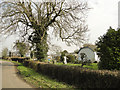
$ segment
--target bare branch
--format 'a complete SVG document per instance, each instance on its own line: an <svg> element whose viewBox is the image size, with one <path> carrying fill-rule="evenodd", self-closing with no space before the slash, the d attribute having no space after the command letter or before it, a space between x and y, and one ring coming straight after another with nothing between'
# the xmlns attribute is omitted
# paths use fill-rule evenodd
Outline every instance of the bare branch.
<svg viewBox="0 0 120 90"><path fill-rule="evenodd" d="M2 28L0 32L4 32L6 33L18 31L23 32L21 36L23 37L28 36L32 37L36 34L35 33L39 36L41 41L44 40L45 35L46 37L46 32L47 32L49 28L47 27L52 27L54 28L53 32L57 39L58 38L59 38L66 42L70 44L71 43L75 44L79 42L81 43L84 39L84 35L88 30L87 26L85 23L86 18L86 14L89 9L87 3L81 2L77 2L77 1L69 3L64 1L62 2L54 0L56 1L54 2L35 2L31 0L28 1L24 0L18 0L18 2L9 2L11 1L2 2L0 5L1 13L0 18L1 16L2 21L0 25L4 25L2 26L0 26ZM30 31L30 29L34 30L32 32ZM23 28L18 30L17 30L18 28ZM31 33L30 34L28 32L31 32ZM24 25L21 25L22 24Z"/></svg>

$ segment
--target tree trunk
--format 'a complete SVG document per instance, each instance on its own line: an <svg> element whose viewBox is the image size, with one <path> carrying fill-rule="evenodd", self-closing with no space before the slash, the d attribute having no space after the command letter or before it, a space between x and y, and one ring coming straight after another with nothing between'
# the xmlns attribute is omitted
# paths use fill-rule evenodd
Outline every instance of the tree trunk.
<svg viewBox="0 0 120 90"><path fill-rule="evenodd" d="M47 57L47 52L48 52L48 44L47 44L47 31L45 32L45 35L44 32L42 32L42 30L36 30L35 34L34 34L34 37L33 40L35 42L35 55L38 61L39 60L39 61L44 61L46 58ZM44 35L43 34L44 34ZM41 38L42 38L42 39Z"/></svg>

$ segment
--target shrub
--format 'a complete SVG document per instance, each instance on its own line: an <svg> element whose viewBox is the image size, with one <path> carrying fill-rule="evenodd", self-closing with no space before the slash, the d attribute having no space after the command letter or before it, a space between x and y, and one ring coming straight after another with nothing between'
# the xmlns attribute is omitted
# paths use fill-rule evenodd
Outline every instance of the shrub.
<svg viewBox="0 0 120 90"><path fill-rule="evenodd" d="M29 62L31 61L25 60L23 63L24 66L29 67Z"/></svg>
<svg viewBox="0 0 120 90"><path fill-rule="evenodd" d="M115 69L120 70L120 44L119 46L120 40L120 29L116 31L117 30L115 30L110 27L110 28L106 34L100 37L99 38L99 42L98 40L96 44L98 49L97 52L97 53L100 58L99 67L99 69L104 69L113 70Z"/></svg>
<svg viewBox="0 0 120 90"><path fill-rule="evenodd" d="M33 61L30 61L28 64L30 68L33 68L36 72L37 68L37 62Z"/></svg>
<svg viewBox="0 0 120 90"><path fill-rule="evenodd" d="M60 62L60 56L56 56L55 58L57 62Z"/></svg>
<svg viewBox="0 0 120 90"><path fill-rule="evenodd" d="M75 56L73 55L67 55L67 62L70 63L74 63L75 61Z"/></svg>
<svg viewBox="0 0 120 90"><path fill-rule="evenodd" d="M22 63L26 60L29 60L31 58L27 57L11 57L12 62L13 61L17 61L21 63Z"/></svg>

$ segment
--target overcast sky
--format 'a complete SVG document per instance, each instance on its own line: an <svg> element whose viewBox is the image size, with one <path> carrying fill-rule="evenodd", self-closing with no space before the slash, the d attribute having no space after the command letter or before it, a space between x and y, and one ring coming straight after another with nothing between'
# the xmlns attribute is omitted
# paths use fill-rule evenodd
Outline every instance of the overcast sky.
<svg viewBox="0 0 120 90"><path fill-rule="evenodd" d="M98 38L99 37L104 34L106 33L107 29L109 29L110 25L111 26L115 29L119 28L118 27L118 4L119 0L87 0L88 2L89 7L93 8L89 11L87 21L88 26L90 31L89 30L88 35L89 41L86 42L94 44L95 42ZM0 47L1 45L2 44L2 48L5 47L11 48L12 46L13 40L14 42L15 37L12 37L6 40L3 40L2 38L3 43L1 43L0 42ZM62 48L67 50L71 52L72 52L79 47L74 46L68 47L63 43L59 42L54 42L56 43L62 47Z"/></svg>
<svg viewBox="0 0 120 90"><path fill-rule="evenodd" d="M89 13L88 18L88 25L90 30L89 35L90 33L90 37L89 42L94 44L94 43L100 35L101 35L105 34L107 30L109 27L110 26L111 26L115 29L119 28L118 27L118 4L119 0L88 0L89 2L90 7L93 7Z"/></svg>

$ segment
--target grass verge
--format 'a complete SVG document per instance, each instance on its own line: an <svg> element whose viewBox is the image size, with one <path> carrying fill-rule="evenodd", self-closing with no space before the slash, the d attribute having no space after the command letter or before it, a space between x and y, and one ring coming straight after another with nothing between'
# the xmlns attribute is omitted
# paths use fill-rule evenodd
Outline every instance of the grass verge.
<svg viewBox="0 0 120 90"><path fill-rule="evenodd" d="M57 81L50 78L44 75L40 74L36 72L32 69L24 66L19 66L16 68L20 71L19 72L23 77L26 81L32 84L36 87L41 88L73 88L75 87L66 84L62 82L57 82Z"/></svg>

